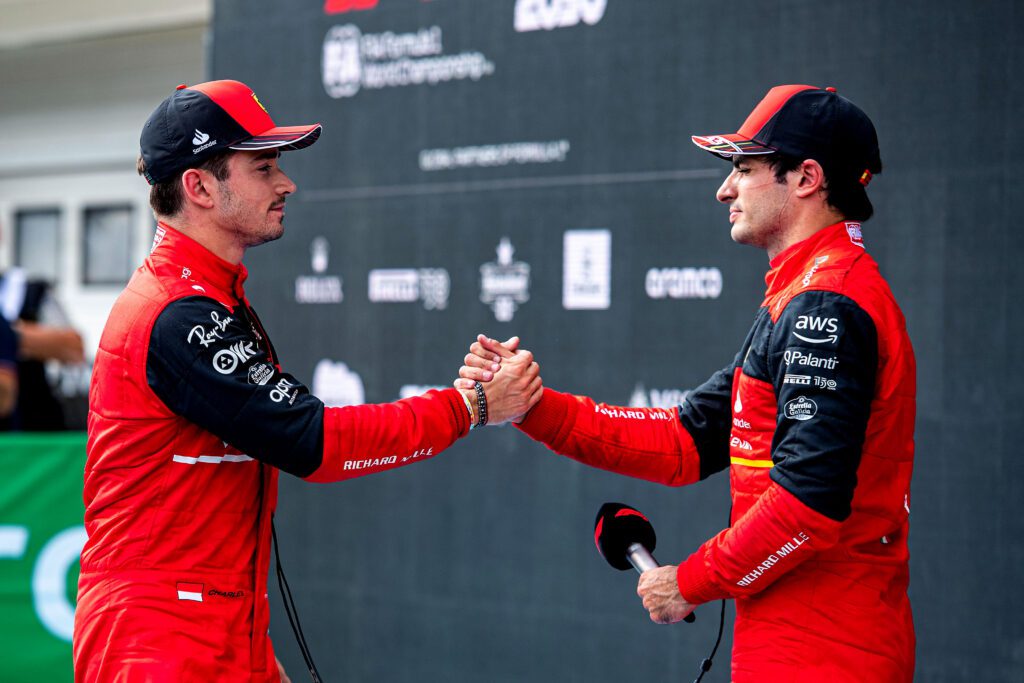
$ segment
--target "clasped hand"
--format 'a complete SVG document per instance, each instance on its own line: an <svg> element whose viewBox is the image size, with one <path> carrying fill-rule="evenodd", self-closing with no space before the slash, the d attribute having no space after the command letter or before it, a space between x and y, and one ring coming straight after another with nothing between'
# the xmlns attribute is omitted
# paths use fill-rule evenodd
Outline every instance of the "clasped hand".
<svg viewBox="0 0 1024 683"><path fill-rule="evenodd" d="M515 336L503 344L479 334L477 341L472 344L454 386L465 393L472 391L476 381L483 385L487 406L487 424L499 424L510 421L520 421L531 408L540 400L543 390L542 380L539 374L539 367L530 351L518 349L519 339Z"/></svg>
<svg viewBox="0 0 1024 683"><path fill-rule="evenodd" d="M502 418L519 422L540 398L543 390L538 365L530 352L518 349L520 340L515 336L503 343L480 334L466 356L454 386L463 390L472 389L475 382L480 382L485 388L489 405L492 395L501 399ZM670 565L646 571L640 576L637 591L653 622L663 624L679 622L693 611L695 606L687 601L679 592L676 575L677 567ZM527 399L523 393L514 396L517 389L521 389L527 376L531 379L525 390L530 393Z"/></svg>

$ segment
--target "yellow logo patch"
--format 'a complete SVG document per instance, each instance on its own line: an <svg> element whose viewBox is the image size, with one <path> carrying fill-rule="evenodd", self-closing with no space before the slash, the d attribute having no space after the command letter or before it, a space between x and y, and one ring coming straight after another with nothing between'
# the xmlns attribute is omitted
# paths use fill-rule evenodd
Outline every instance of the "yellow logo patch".
<svg viewBox="0 0 1024 683"><path fill-rule="evenodd" d="M264 106L260 101L254 92L253 94L252 92L252 97L262 110L269 115L269 113Z"/></svg>

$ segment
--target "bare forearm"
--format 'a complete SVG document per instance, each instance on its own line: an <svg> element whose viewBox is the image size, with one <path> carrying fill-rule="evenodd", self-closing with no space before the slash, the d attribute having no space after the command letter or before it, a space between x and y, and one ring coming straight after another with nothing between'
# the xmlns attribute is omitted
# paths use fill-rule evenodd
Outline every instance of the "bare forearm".
<svg viewBox="0 0 1024 683"><path fill-rule="evenodd" d="M18 322L15 327L19 335L18 353L20 358L31 360L56 360L66 363L81 363L84 359L84 354L82 338L74 329L53 327L32 323Z"/></svg>

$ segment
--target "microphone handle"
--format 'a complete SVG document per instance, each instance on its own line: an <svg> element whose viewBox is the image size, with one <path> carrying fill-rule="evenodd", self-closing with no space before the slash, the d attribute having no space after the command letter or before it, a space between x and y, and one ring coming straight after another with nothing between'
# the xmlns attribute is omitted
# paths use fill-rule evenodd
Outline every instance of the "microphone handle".
<svg viewBox="0 0 1024 683"><path fill-rule="evenodd" d="M638 573L642 574L646 571L657 568L661 566L649 551L641 543L633 543L627 549L627 557L631 565L636 569ZM693 623L696 615L692 612L682 619L688 623Z"/></svg>
<svg viewBox="0 0 1024 683"><path fill-rule="evenodd" d="M639 543L634 543L627 547L627 557L631 565L641 574L649 570L657 568L661 566L645 546Z"/></svg>

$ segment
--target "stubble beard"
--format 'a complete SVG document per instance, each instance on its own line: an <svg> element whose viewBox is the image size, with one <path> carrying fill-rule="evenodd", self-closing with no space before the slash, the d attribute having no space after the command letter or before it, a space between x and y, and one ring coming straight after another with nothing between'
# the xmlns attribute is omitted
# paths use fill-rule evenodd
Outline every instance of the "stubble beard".
<svg viewBox="0 0 1024 683"><path fill-rule="evenodd" d="M284 232L283 220L271 220L265 210L262 216L262 221L257 220L257 213L239 201L234 193L225 185L222 189L224 200L223 214L228 217L234 233L245 248L255 247L281 238Z"/></svg>
<svg viewBox="0 0 1024 683"><path fill-rule="evenodd" d="M770 252L778 250L778 245L782 243L788 214L787 209L792 194L787 194L783 200L770 206L758 205L758 216L754 216L754 224L751 223L749 214L743 212L738 222L732 225L730 236L736 243L755 247Z"/></svg>

